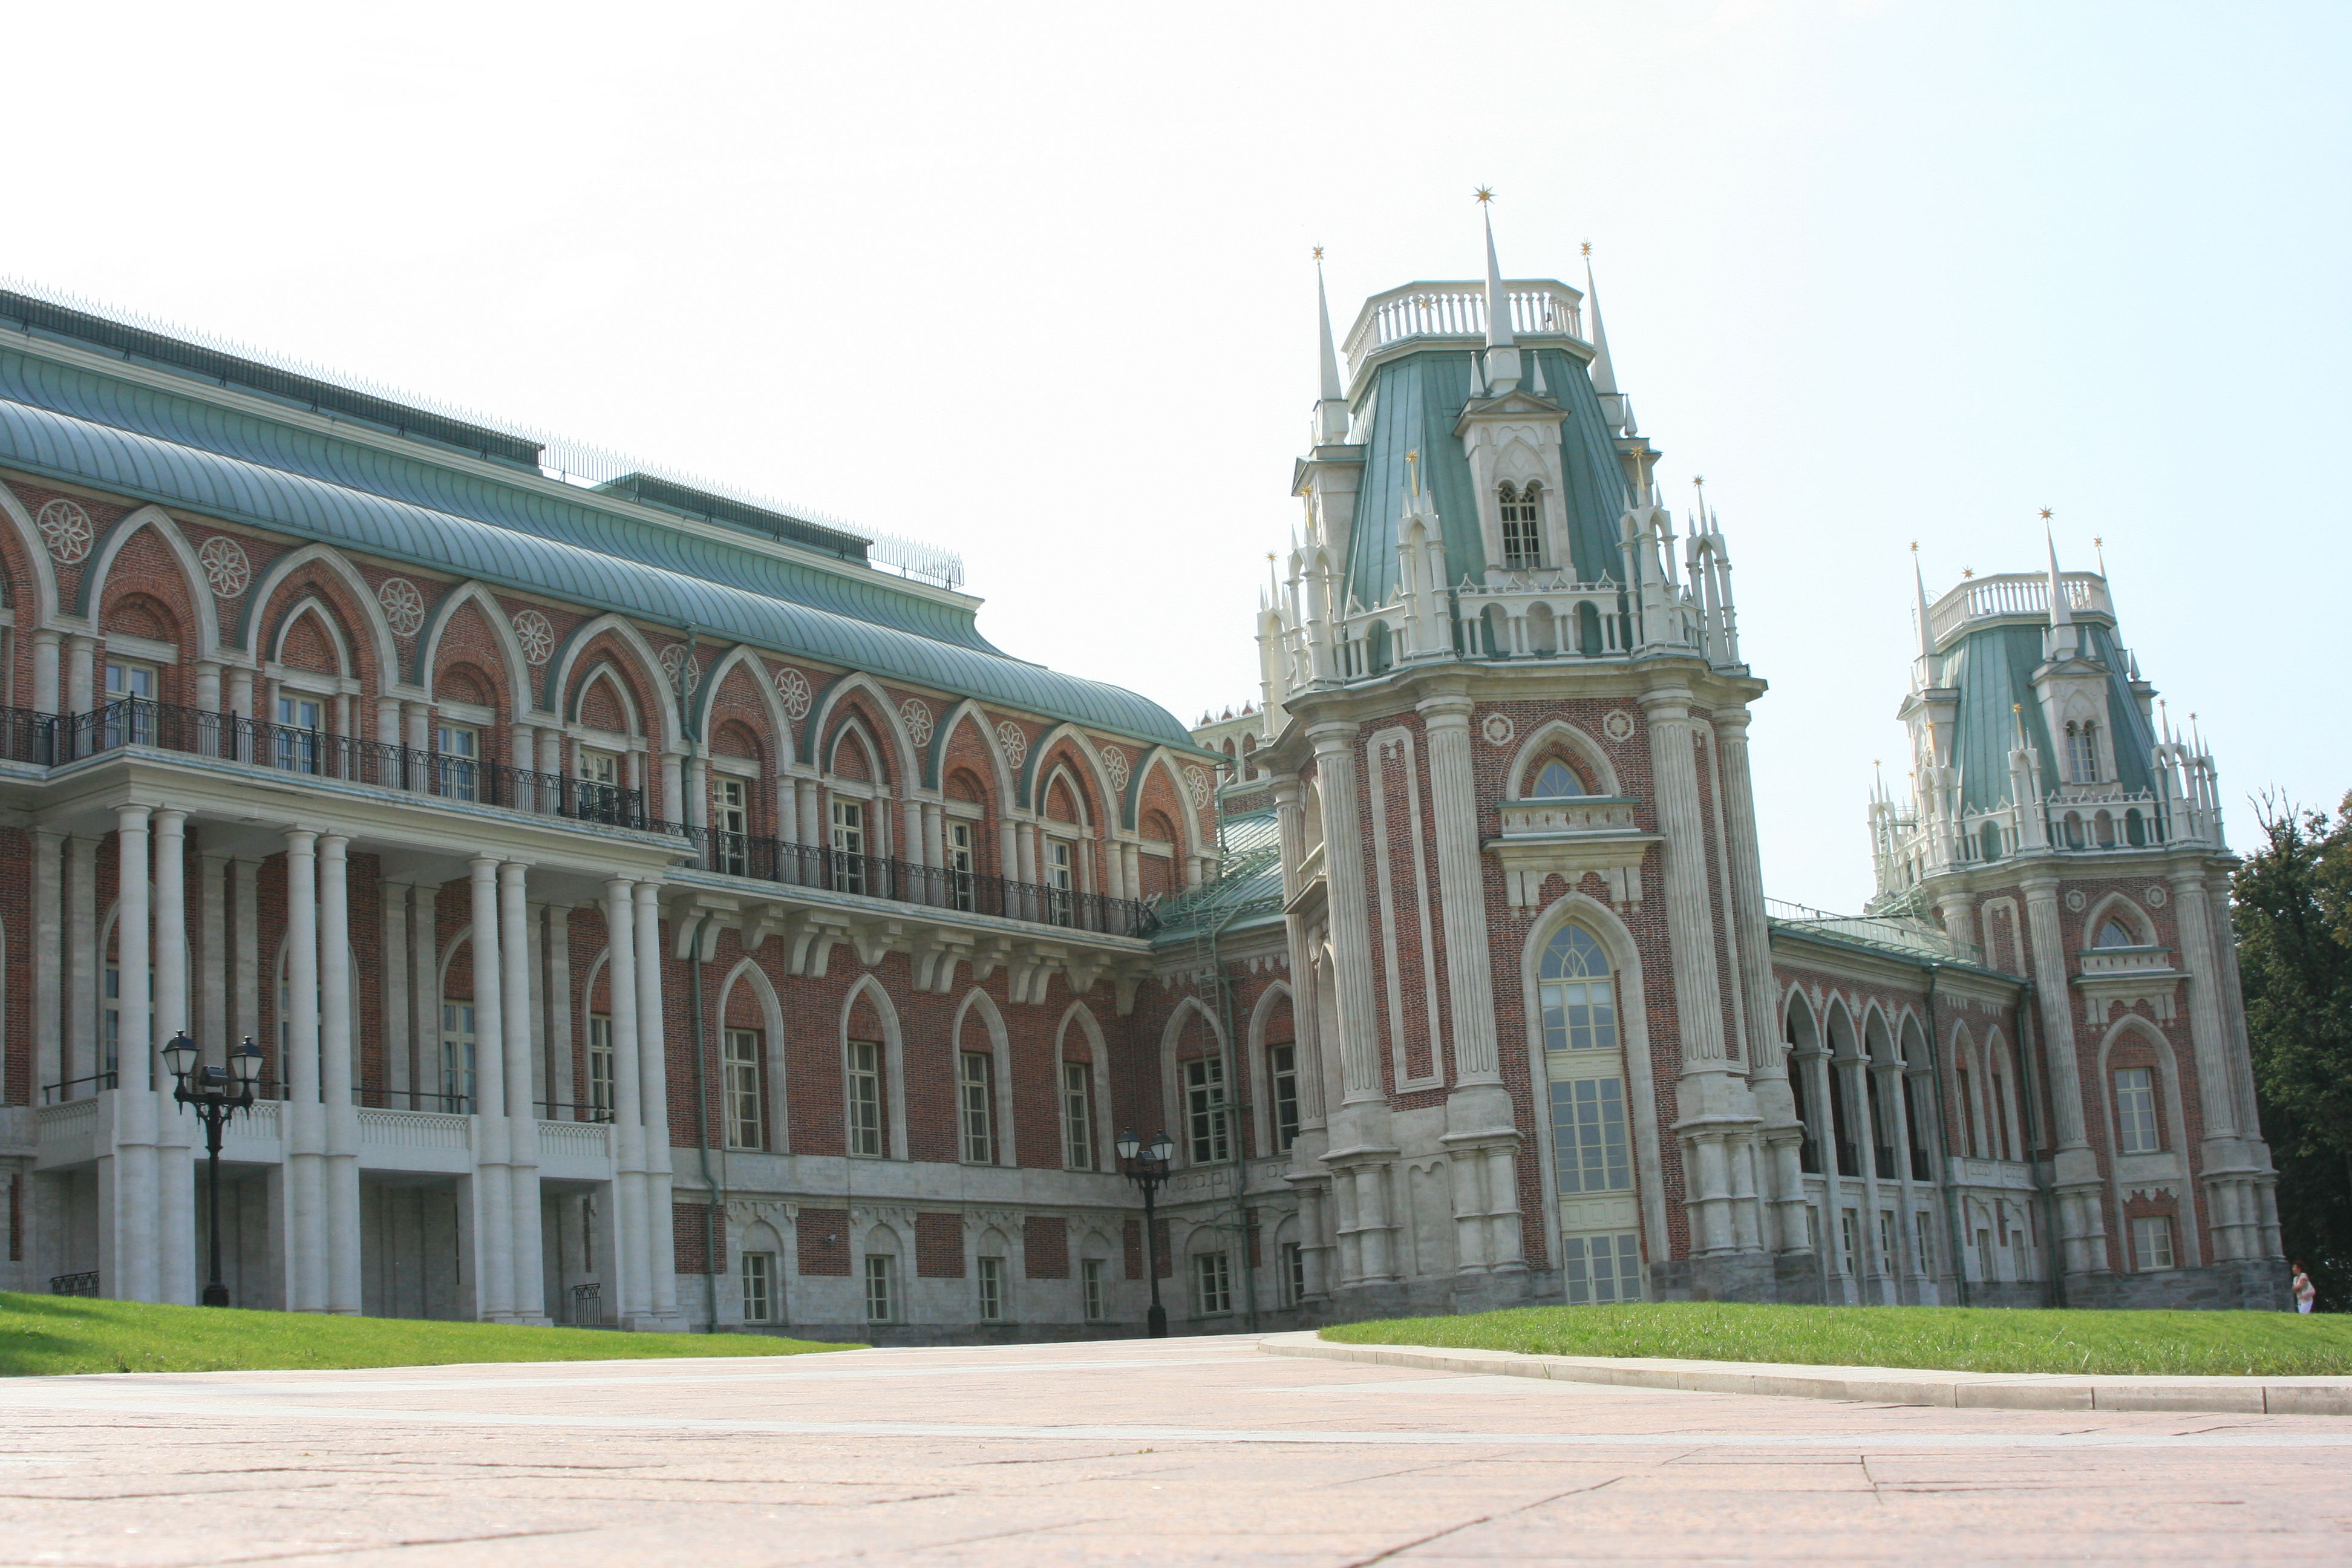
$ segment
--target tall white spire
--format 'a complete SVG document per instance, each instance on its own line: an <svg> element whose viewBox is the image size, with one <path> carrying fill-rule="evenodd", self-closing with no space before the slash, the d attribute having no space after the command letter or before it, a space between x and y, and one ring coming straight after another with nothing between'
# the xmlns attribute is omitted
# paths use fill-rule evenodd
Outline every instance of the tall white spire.
<svg viewBox="0 0 2352 1568"><path fill-rule="evenodd" d="M2078 650L2078 635L2074 627L2061 570L2055 554L2054 541L2048 526L2052 510L2043 508L2041 514L2045 523L2045 542L2048 552L2048 580L2050 637L2050 657L2054 660L2073 658Z"/></svg>
<svg viewBox="0 0 2352 1568"><path fill-rule="evenodd" d="M1338 444L1345 440L1349 424L1349 409L1339 373L1329 314L1322 265L1322 247L1314 247L1317 279L1319 348L1319 390L1313 431L1316 445Z"/></svg>
<svg viewBox="0 0 2352 1568"><path fill-rule="evenodd" d="M1509 296L1503 284L1491 224L1492 189L1481 186L1475 195L1481 205L1486 242L1487 275L1486 300L1486 348L1484 374L1486 389L1484 395L1500 398L1517 389L1521 373L1520 355L1511 330Z"/></svg>
<svg viewBox="0 0 2352 1568"><path fill-rule="evenodd" d="M1591 259L1591 243L1586 241L1583 247L1588 277L1587 300L1591 320L1591 341L1595 353L1589 370L1592 384L1612 432L1621 435L1632 434L1633 421L1628 401L1616 382Z"/></svg>
<svg viewBox="0 0 2352 1568"><path fill-rule="evenodd" d="M1492 193L1481 197L1485 231L1486 263L1486 346L1491 349L1515 346L1515 341L1510 325L1509 300L1501 279L1498 258L1491 225L1491 209L1486 205Z"/></svg>
<svg viewBox="0 0 2352 1568"><path fill-rule="evenodd" d="M1340 378L1328 307L1322 261L1322 247L1315 247L1319 337L1320 398L1327 401L1343 399L1344 391Z"/></svg>
<svg viewBox="0 0 2352 1568"><path fill-rule="evenodd" d="M1587 242L1584 251L1588 278L1587 300L1591 318L1591 341L1596 354L1591 364L1591 378L1596 393L1605 397L1619 395L1620 389L1616 382L1590 255L1591 247Z"/></svg>
<svg viewBox="0 0 2352 1568"><path fill-rule="evenodd" d="M1924 580L1918 559L1916 542L1912 544L1915 571L1915 589L1917 622L1918 657L1923 660L1932 659L1934 642L1930 623L1929 603L1924 588Z"/></svg>

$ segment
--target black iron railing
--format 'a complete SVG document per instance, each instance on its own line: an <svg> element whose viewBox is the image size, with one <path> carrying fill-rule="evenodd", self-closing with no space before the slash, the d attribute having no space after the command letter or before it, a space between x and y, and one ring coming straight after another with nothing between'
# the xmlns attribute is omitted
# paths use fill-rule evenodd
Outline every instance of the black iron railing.
<svg viewBox="0 0 2352 1568"><path fill-rule="evenodd" d="M1915 1142L1910 1149L1910 1163L1912 1179L1918 1182L1928 1182L1931 1178L1931 1167L1927 1151Z"/></svg>
<svg viewBox="0 0 2352 1568"><path fill-rule="evenodd" d="M438 798L646 831L664 831L670 826L646 816L641 790L518 768L482 759L407 748L353 736L278 724L142 699L125 698L73 716L21 715L40 723L0 725L10 744L21 740L30 754L18 759L60 764L127 746L142 746L232 761L284 772L428 795Z"/></svg>
<svg viewBox="0 0 2352 1568"><path fill-rule="evenodd" d="M109 1071L44 1086L41 1089L43 1104L58 1104L119 1088L119 1072Z"/></svg>
<svg viewBox="0 0 2352 1568"><path fill-rule="evenodd" d="M100 1293L100 1270L87 1270L53 1276L49 1280L49 1293L55 1296L97 1297Z"/></svg>
<svg viewBox="0 0 2352 1568"><path fill-rule="evenodd" d="M1880 1180L1895 1180L1897 1176L1896 1151L1892 1145L1880 1144L1874 1146L1876 1174Z"/></svg>
<svg viewBox="0 0 2352 1568"><path fill-rule="evenodd" d="M573 1285L571 1289L572 1322L573 1326L600 1326L603 1321L601 1300L601 1282L587 1282Z"/></svg>
<svg viewBox="0 0 2352 1568"><path fill-rule="evenodd" d="M925 867L889 858L706 828L684 829L695 847L701 869L767 882L819 889L941 909L1017 920L1109 935L1136 936L1150 931L1152 915L1141 901L1015 880L949 868Z"/></svg>
<svg viewBox="0 0 2352 1568"><path fill-rule="evenodd" d="M293 727L138 698L123 698L85 713L60 716L0 709L0 755L51 766L134 745L205 756L279 771L635 830L682 836L690 841L701 868L733 876L1119 936L1139 936L1153 929L1153 915L1141 901L719 830L694 828L647 816L643 791L316 730Z"/></svg>
<svg viewBox="0 0 2352 1568"><path fill-rule="evenodd" d="M0 759L47 766L56 763L58 716L26 710L9 708L0 709Z"/></svg>

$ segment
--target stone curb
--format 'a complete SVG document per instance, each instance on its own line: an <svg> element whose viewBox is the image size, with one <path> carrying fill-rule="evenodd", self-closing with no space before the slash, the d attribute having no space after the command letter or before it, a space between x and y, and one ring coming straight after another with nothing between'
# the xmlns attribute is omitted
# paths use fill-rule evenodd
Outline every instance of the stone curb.
<svg viewBox="0 0 2352 1568"><path fill-rule="evenodd" d="M2236 1377L2158 1378L2128 1376L1966 1373L1933 1370L1738 1363L1695 1360L1537 1355L1498 1351L1339 1343L1307 1331L1268 1335L1257 1346L1265 1353L1480 1374L1508 1375L1622 1386L1970 1408L2352 1415L2352 1377Z"/></svg>

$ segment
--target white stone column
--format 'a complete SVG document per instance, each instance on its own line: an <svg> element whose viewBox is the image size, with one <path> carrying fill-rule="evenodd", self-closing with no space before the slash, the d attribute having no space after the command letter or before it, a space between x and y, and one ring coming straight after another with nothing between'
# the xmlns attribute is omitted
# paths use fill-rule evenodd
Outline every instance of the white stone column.
<svg viewBox="0 0 2352 1568"><path fill-rule="evenodd" d="M233 944L230 972L231 1032L238 1043L253 1037L258 1046L261 1030L259 1002L259 875L262 862L257 858L239 858L233 860L233 883L230 894ZM277 1071L280 1080L286 1076L282 1062Z"/></svg>
<svg viewBox="0 0 2352 1568"><path fill-rule="evenodd" d="M1686 689L1667 689L1646 693L1642 700L1649 723L1654 795L1666 900L1665 914L1682 1060L1675 1128L1685 1142L1685 1179L1694 1257L1735 1250L1729 1173L1721 1140L1752 1121L1736 1095L1720 1008L1721 986L1716 959L1715 911L1709 888L1704 823L1697 792L1696 734Z"/></svg>
<svg viewBox="0 0 2352 1568"><path fill-rule="evenodd" d="M2028 935L2056 1148L2053 1163L2053 1184L2061 1197L2061 1266L2067 1273L2108 1272L2105 1229L2104 1183L2085 1133L2085 1114L2058 902L2058 880L2054 870L2036 868L2023 879Z"/></svg>
<svg viewBox="0 0 2352 1568"><path fill-rule="evenodd" d="M61 690L59 665L60 634L51 627L36 627L32 633L32 706L37 712L58 713Z"/></svg>
<svg viewBox="0 0 2352 1568"><path fill-rule="evenodd" d="M409 889L410 979L413 995L411 1011L415 1049L416 1089L423 1094L437 1096L441 1091L442 992L438 922L438 887L421 884ZM445 1110L452 1109L436 1098L423 1102L425 1108Z"/></svg>
<svg viewBox="0 0 2352 1568"><path fill-rule="evenodd" d="M678 1318L674 1266L671 1141L667 1104L658 888L654 882L639 882L635 889L641 1096L646 1128L647 1232L650 1250L649 1281L653 1312L667 1323Z"/></svg>
<svg viewBox="0 0 2352 1568"><path fill-rule="evenodd" d="M65 966L64 836L48 828L31 829L32 877L30 1004L35 1071L33 1103L45 1103L47 1088L70 1079L64 1052L63 1005L65 984L68 973ZM69 1091L59 1089L58 1100Z"/></svg>
<svg viewBox="0 0 2352 1568"><path fill-rule="evenodd" d="M102 1085L94 1079L100 1071L98 1013L104 963L99 946L96 868L99 841L86 836L68 837L64 847L65 900L68 911L67 944L69 973L66 994L64 1054L67 1080L79 1080L76 1097L100 1092Z"/></svg>
<svg viewBox="0 0 2352 1568"><path fill-rule="evenodd" d="M696 825L700 820L699 812L692 812L685 783L682 753L666 749L660 758L661 798L657 807L649 804L648 809L659 817L688 826Z"/></svg>
<svg viewBox="0 0 2352 1568"><path fill-rule="evenodd" d="M201 1135L194 1116L173 1099L174 1081L159 1062L155 1073L158 1127L155 1200L159 1239L159 1300L195 1306L199 1292L195 1258L193 1143ZM152 813L154 908L154 1047L157 1050L190 1026L190 974L187 903L185 894L185 812L167 809Z"/></svg>
<svg viewBox="0 0 2352 1568"><path fill-rule="evenodd" d="M410 978L410 951L408 918L411 891L409 885L387 880L378 883L383 921L383 1022L387 1104L397 1109L417 1109L410 1095L417 1086L414 1070L412 1006L415 990Z"/></svg>
<svg viewBox="0 0 2352 1568"><path fill-rule="evenodd" d="M317 834L299 828L286 832L286 963L285 1046L278 1070L289 1089L282 1112L286 1300L289 1310L324 1311L329 1300L324 1176L325 1141L321 1103L320 979L318 959Z"/></svg>
<svg viewBox="0 0 2352 1568"><path fill-rule="evenodd" d="M509 1119L508 1174L514 1319L538 1324L547 1321L539 1179L537 1109L532 1100L533 1037L526 866L509 860L499 868L499 889L501 976L503 1062Z"/></svg>
<svg viewBox="0 0 2352 1568"><path fill-rule="evenodd" d="M471 936L478 1093L474 1107L476 1182L474 1221L482 1319L505 1321L512 1316L517 1298L508 1142L498 860L479 856L469 861L472 926Z"/></svg>
<svg viewBox="0 0 2352 1568"><path fill-rule="evenodd" d="M1523 1270L1524 1238L1515 1172L1518 1139L1514 1105L1500 1076L1491 954L1487 939L1486 884L1478 841L1480 810L1469 733L1472 705L1466 695L1449 691L1419 702L1426 736L1454 1053L1454 1088L1448 1093L1446 1144L1455 1167L1457 1268L1463 1272Z"/></svg>
<svg viewBox="0 0 2352 1568"><path fill-rule="evenodd" d="M619 1327L633 1328L651 1320L650 1254L645 1173L646 1132L643 1104L636 981L634 888L628 880L615 879L605 882L604 915L607 930L606 973L613 1064L614 1180L616 1248L606 1282L614 1293L609 1316Z"/></svg>
<svg viewBox="0 0 2352 1568"><path fill-rule="evenodd" d="M65 696L68 712L82 713L90 711L94 705L96 684L94 668L96 646L94 639L85 634L68 634L66 639L67 668Z"/></svg>
<svg viewBox="0 0 2352 1568"><path fill-rule="evenodd" d="M124 806L118 813L118 895L115 931L120 1028L120 1078L115 1110L112 1232L116 1247L100 1285L117 1299L144 1301L163 1300L156 1204L158 1113L152 1015L150 928L150 807Z"/></svg>
<svg viewBox="0 0 2352 1568"><path fill-rule="evenodd" d="M325 1226L326 1311L356 1316L362 1310L359 1155L360 1122L354 1097L356 1038L352 979L347 837L328 833L318 839L320 981L322 1121L325 1137L320 1173Z"/></svg>
<svg viewBox="0 0 2352 1568"><path fill-rule="evenodd" d="M2259 1194L2253 1180L2258 1168L2243 1141L2236 1108L2235 1074L2230 1050L2231 1032L2223 1003L2223 985L2228 976L2218 950L2201 869L2193 866L2176 869L2168 876L2179 926L2181 968L2188 973L2189 1017L2199 1100L2204 1128L2199 1160L2212 1232L2212 1262L2263 1257ZM2184 1227L2194 1224L2184 1215Z"/></svg>
<svg viewBox="0 0 2352 1568"><path fill-rule="evenodd" d="M227 889L229 857L219 853L199 852L198 931L201 936L201 972L194 989L195 1032L208 1063L226 1066L226 1053L236 1042L229 1037L228 984L229 917Z"/></svg>
<svg viewBox="0 0 2352 1568"><path fill-rule="evenodd" d="M1323 811L1332 951L1337 973L1333 988L1343 1081L1343 1101L1330 1118L1331 1149L1325 1158L1335 1173L1344 1253L1353 1253L1352 1281L1378 1282L1394 1278L1386 1171L1395 1156L1387 1097L1382 1084L1376 1032L1366 882L1357 796L1356 725L1340 721L1318 725L1307 732L1316 750L1318 790Z"/></svg>
<svg viewBox="0 0 2352 1568"><path fill-rule="evenodd" d="M571 920L573 905L559 903L545 906L546 929L542 945L543 973L541 989L541 1004L540 1012L546 1059L545 1078L548 1099L559 1104L582 1104L586 1098L579 1089L574 1072L575 1014L571 974ZM572 1117L551 1112L551 1120L568 1120Z"/></svg>

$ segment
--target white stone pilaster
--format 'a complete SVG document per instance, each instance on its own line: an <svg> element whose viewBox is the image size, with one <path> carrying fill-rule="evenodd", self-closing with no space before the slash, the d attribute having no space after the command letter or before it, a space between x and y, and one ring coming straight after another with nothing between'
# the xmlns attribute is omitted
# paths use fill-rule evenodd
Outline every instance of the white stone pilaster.
<svg viewBox="0 0 2352 1568"><path fill-rule="evenodd" d="M120 1030L119 1091L116 1095L112 1193L114 1253L100 1286L118 1299L143 1301L163 1300L160 1266L155 1144L159 1132L152 1021L150 885L150 808L126 805L118 811L118 896L115 933Z"/></svg>
<svg viewBox="0 0 2352 1568"><path fill-rule="evenodd" d="M646 1132L646 1200L652 1310L666 1322L675 1322L678 1317L674 1266L671 1141L667 1103L658 888L654 882L639 882L635 889L641 1089Z"/></svg>
<svg viewBox="0 0 2352 1568"><path fill-rule="evenodd" d="M154 1076L158 1123L155 1202L159 1240L159 1300L184 1305L196 1305L199 1289L195 1266L193 1143L199 1133L194 1118L172 1097L175 1083L159 1062ZM154 910L154 1047L156 1050L190 1027L190 954L188 911L185 892L185 812L166 809L152 813Z"/></svg>
<svg viewBox="0 0 2352 1568"><path fill-rule="evenodd" d="M613 1060L616 1252L609 1282L614 1296L609 1313L617 1325L631 1329L651 1321L651 1258L645 1171L646 1133L643 1107L636 981L634 887L628 880L615 879L605 883L604 914L607 930L606 975Z"/></svg>
<svg viewBox="0 0 2352 1568"><path fill-rule="evenodd" d="M347 837L326 833L318 839L320 1016L322 1113L324 1145L320 1172L325 1225L326 1311L356 1316L362 1310L359 1161L360 1124L354 1096L356 1046L349 913Z"/></svg>
<svg viewBox="0 0 2352 1568"><path fill-rule="evenodd" d="M474 1219L481 1317L488 1321L511 1319L517 1300L510 1180L508 1166L508 1115L498 860L486 855L468 861L477 1076L474 1123L476 1157Z"/></svg>
<svg viewBox="0 0 2352 1568"><path fill-rule="evenodd" d="M306 829L289 829L285 835L287 935L284 1042L278 1070L289 1094L280 1114L285 1158L282 1177L287 1308L292 1311L324 1311L329 1300L324 1174L325 1134L323 1123L318 926L317 834Z"/></svg>

